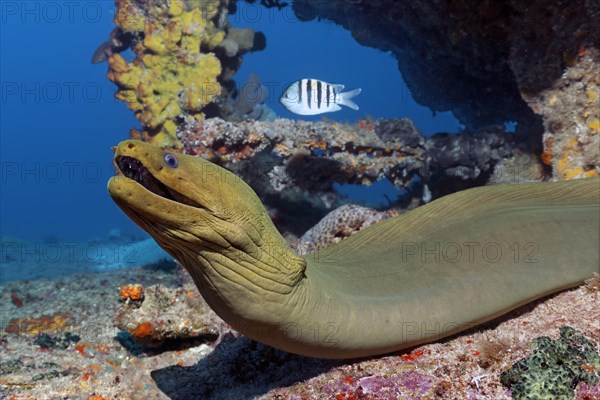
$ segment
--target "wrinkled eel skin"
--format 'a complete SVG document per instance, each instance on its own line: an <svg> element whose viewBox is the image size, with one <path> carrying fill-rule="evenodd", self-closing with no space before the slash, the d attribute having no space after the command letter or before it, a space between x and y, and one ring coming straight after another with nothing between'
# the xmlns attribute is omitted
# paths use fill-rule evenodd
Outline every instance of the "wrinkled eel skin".
<svg viewBox="0 0 600 400"><path fill-rule="evenodd" d="M115 150L115 162L120 171L108 182L108 191L118 206L188 270L204 298L220 317L244 334L260 342L294 353L323 358L351 358L383 354L439 339L492 319L540 297L580 284L600 269L600 178L550 183L490 186L452 194L366 229L334 246L300 257L293 252L276 229L252 189L232 173L197 157L170 154L162 149L138 141L124 141Z"/></svg>

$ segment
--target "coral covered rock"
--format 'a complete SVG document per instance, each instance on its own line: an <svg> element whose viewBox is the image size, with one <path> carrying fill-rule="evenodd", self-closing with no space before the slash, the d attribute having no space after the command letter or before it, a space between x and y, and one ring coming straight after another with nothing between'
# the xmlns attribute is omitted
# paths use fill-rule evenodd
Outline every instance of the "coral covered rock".
<svg viewBox="0 0 600 400"><path fill-rule="evenodd" d="M180 137L186 153L204 157L234 172L251 185L266 206L278 213L278 227L287 232L286 225L293 227L295 235L300 236L317 223L325 214L346 203L335 190L334 184L359 184L367 186L385 178L397 188L409 188L417 179L428 186L435 197L458 190L486 183L500 161L513 155L516 147L513 135L507 133L500 127L487 127L474 132L468 131L453 135L443 134L426 137L407 119L360 120L356 123L311 122L278 118L273 121L260 121L248 120L235 123L212 117L201 124L190 124ZM421 192L408 189L407 194L419 202L425 195ZM404 207L405 200L397 204L397 199L390 199L391 206ZM299 219L290 221L295 216Z"/></svg>
<svg viewBox="0 0 600 400"><path fill-rule="evenodd" d="M139 284L128 284L120 288L120 295L123 300L128 301L126 300L135 301L144 301L144 296L143 287Z"/></svg>
<svg viewBox="0 0 600 400"><path fill-rule="evenodd" d="M115 22L122 31L144 32L143 40L139 40L135 45L136 60L130 64L119 54L112 55L109 59L109 79L119 87L116 97L129 105L144 128L143 135L149 137L151 142L163 146L174 146L178 145L175 118L183 118L183 113L193 118L202 119L201 110L221 93L217 78L221 72L221 65L214 53L210 53L225 37L224 31L217 28L212 20L220 11L218 7L209 5L214 2L197 2L195 7L188 9L183 0L174 0L170 2L151 1L143 4L132 0L119 0Z"/></svg>
<svg viewBox="0 0 600 400"><path fill-rule="evenodd" d="M485 131L473 133L469 135L443 134L437 134L428 139L427 146L426 158L433 173L441 173L445 175L459 177L465 180L478 178L482 172L491 172L493 165L506 158L513 152L512 139L500 129L489 129Z"/></svg>
<svg viewBox="0 0 600 400"><path fill-rule="evenodd" d="M329 213L318 223L300 238L299 252L304 254L317 249L322 249L334 244L338 243L345 238L390 216L393 213L385 212L379 212L373 209L357 205L349 204L340 207Z"/></svg>
<svg viewBox="0 0 600 400"><path fill-rule="evenodd" d="M596 352L594 344L585 338L578 335L573 328L565 326L560 329L561 339L553 340L548 337L542 337L535 339L533 343L534 351L530 356L518 362L500 375L502 383L511 388L513 399L565 400L573 398L573 392L578 383L583 381L590 385L597 383L600 369L600 355Z"/></svg>
<svg viewBox="0 0 600 400"><path fill-rule="evenodd" d="M542 159L547 165L551 166L557 179L568 179L590 177L600 174L600 49L582 50L581 57L568 66L563 74L547 88L538 95L527 95L526 98L536 112L544 116L545 132L543 138L544 150Z"/></svg>
<svg viewBox="0 0 600 400"><path fill-rule="evenodd" d="M203 111L220 96L226 96L227 92L223 87L233 86L232 77L241 64L241 55L254 48L254 32L250 30L232 30L227 19L229 1L202 0L196 1L172 0L168 2L155 0L141 2L134 0L117 0L117 13L114 19L119 31L113 36L130 38L126 44L131 46L136 56L134 62L128 62L117 52L110 50L108 78L118 86L117 98L127 103L143 127L143 132L133 132L133 136L167 147L181 147L177 137L178 129L193 121L202 121L204 117Z"/></svg>
<svg viewBox="0 0 600 400"><path fill-rule="evenodd" d="M530 153L517 152L513 157L503 159L497 163L491 176L488 183L492 184L509 183L540 182L547 178L546 169L538 157Z"/></svg>
<svg viewBox="0 0 600 400"><path fill-rule="evenodd" d="M511 8L496 1L457 1L441 2L436 0L418 1L378 0L349 2L345 0L322 1L318 0L298 0L293 3L294 12L300 20L328 19L340 24L352 32L353 36L359 43L393 53L412 97L419 103L438 111L452 111L458 119L471 129L496 124L509 120L524 122L533 118L533 114L522 99L506 59L509 53L507 40L510 30L506 21Z"/></svg>
<svg viewBox="0 0 600 400"><path fill-rule="evenodd" d="M300 20L329 19L349 29L359 43L393 53L412 96L417 102L438 111L451 111L469 129L516 120L519 139L527 149L540 154L544 145L544 161L553 167L555 179L570 179L600 174L600 31L597 27L600 11L598 2L589 0L561 1L543 0L534 3L520 0L502 1L485 1L463 0L443 2L431 0L417 2L401 0L344 1L296 0L292 6Z"/></svg>
<svg viewBox="0 0 600 400"><path fill-rule="evenodd" d="M145 346L154 347L160 346L167 340L177 340L194 339L202 337L218 337L221 321L208 307L194 286L188 286L184 288L172 289L159 285L145 288L143 302L128 302L121 304L115 319L115 326L129 333L135 341Z"/></svg>

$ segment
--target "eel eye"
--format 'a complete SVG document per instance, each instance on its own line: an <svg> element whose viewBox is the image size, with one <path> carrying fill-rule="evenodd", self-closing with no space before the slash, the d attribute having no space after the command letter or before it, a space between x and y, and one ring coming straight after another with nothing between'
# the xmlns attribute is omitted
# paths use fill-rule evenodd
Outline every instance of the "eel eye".
<svg viewBox="0 0 600 400"><path fill-rule="evenodd" d="M171 168L176 168L178 165L178 161L176 157L172 154L168 153L164 156L164 160L167 166L168 166Z"/></svg>

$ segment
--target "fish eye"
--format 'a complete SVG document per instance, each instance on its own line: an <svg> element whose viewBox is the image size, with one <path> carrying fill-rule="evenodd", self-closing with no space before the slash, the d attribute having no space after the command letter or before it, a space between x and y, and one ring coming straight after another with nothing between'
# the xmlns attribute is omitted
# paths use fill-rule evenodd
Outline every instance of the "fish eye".
<svg viewBox="0 0 600 400"><path fill-rule="evenodd" d="M167 166L168 166L171 168L176 168L178 165L178 161L176 157L172 154L168 153L164 156L164 160Z"/></svg>

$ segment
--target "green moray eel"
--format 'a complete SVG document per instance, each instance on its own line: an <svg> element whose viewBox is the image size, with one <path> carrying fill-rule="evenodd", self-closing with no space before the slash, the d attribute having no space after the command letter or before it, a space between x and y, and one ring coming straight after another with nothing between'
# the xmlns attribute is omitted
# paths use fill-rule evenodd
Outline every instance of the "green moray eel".
<svg viewBox="0 0 600 400"><path fill-rule="evenodd" d="M580 284L600 269L600 178L550 183L491 186L473 189L449 195L397 217L386 220L364 230L334 246L301 257L294 252L278 232L252 189L232 173L198 157L168 153L163 149L137 141L124 141L115 150L115 162L120 172L108 182L108 191L118 206L187 269L205 300L223 320L252 339L294 353L322 358L354 358L388 353L445 337L490 320L533 300Z"/></svg>

